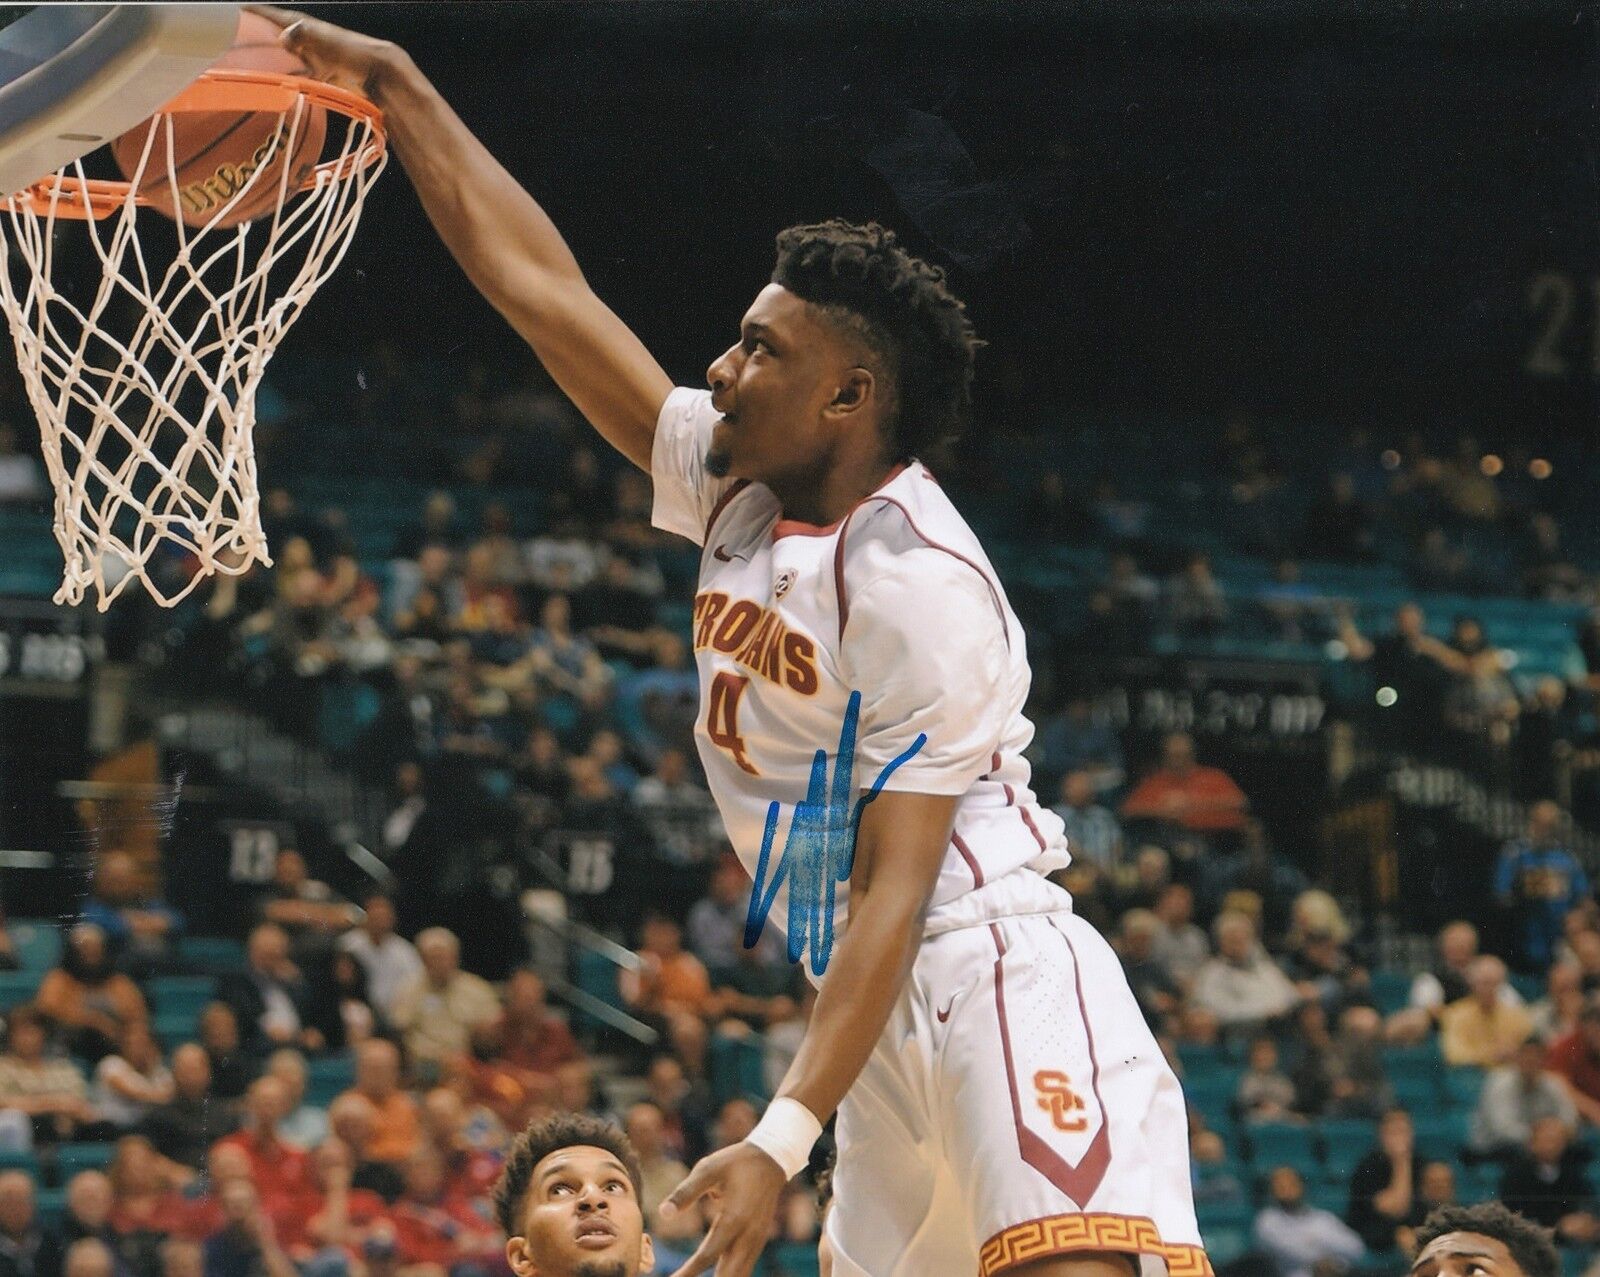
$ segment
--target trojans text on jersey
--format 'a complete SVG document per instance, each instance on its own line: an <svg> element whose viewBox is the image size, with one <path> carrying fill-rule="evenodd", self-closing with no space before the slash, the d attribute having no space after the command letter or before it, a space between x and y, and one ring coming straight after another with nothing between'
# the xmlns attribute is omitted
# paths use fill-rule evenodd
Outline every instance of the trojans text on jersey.
<svg viewBox="0 0 1600 1277"><path fill-rule="evenodd" d="M815 694L819 686L815 643L808 636L789 630L776 613L749 600L731 601L726 592L702 591L694 600L694 647L697 652L708 647L728 655L751 672L806 696Z"/></svg>

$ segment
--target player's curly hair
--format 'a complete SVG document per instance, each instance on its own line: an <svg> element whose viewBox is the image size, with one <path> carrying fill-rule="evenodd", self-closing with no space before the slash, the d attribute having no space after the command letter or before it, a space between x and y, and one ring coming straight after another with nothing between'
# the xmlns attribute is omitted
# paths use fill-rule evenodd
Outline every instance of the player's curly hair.
<svg viewBox="0 0 1600 1277"><path fill-rule="evenodd" d="M962 302L949 291L943 270L907 253L890 230L872 222L863 226L835 218L819 224L791 226L777 235L777 260L771 281L826 311L866 343L883 362L892 386L886 427L896 460L922 454L960 434L970 412L975 353L980 346Z"/></svg>
<svg viewBox="0 0 1600 1277"><path fill-rule="evenodd" d="M1502 1242L1527 1277L1560 1277L1562 1263L1551 1232L1499 1203L1490 1201L1470 1206L1443 1206L1431 1211L1415 1236L1418 1253L1442 1235L1455 1232L1475 1233Z"/></svg>
<svg viewBox="0 0 1600 1277"><path fill-rule="evenodd" d="M530 1125L513 1143L503 1171L494 1191L496 1218L508 1236L520 1236L522 1228L521 1211L535 1168L549 1155L561 1149L578 1146L597 1147L615 1155L627 1171L636 1195L642 1198L642 1172L637 1152L625 1133L615 1123L584 1113L558 1113Z"/></svg>

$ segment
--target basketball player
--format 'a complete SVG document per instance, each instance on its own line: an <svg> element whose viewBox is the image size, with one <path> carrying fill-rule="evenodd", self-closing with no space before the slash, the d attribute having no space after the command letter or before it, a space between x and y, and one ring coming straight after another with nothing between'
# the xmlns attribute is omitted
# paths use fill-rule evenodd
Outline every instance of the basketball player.
<svg viewBox="0 0 1600 1277"><path fill-rule="evenodd" d="M637 1155L627 1137L614 1124L584 1114L560 1114L533 1124L515 1142L495 1192L496 1215L508 1237L506 1257L516 1277L634 1277L654 1270L653 1247L644 1227L640 1197L642 1177Z"/></svg>
<svg viewBox="0 0 1600 1277"><path fill-rule="evenodd" d="M721 1208L704 1242L678 1273L746 1277L758 1261L784 1183L804 1166L822 1123L838 1110L837 1200L826 1228L838 1277L1017 1273L1037 1277L1188 1277L1209 1272L1192 1211L1183 1095L1142 1019L1114 953L1044 876L1068 861L1061 823L1029 791L1026 640L981 546L917 455L959 428L968 408L976 337L940 272L907 254L885 229L834 222L784 231L773 277L746 311L737 340L709 366L708 390L676 389L636 336L593 294L566 244L541 208L484 149L400 49L284 11L267 11L289 27L283 41L319 75L372 96L432 222L471 279L526 340L596 430L655 481L654 522L703 546L693 634L703 699L697 745L732 843L755 878L746 942L776 924L820 988L807 1034L775 1099L750 1137L704 1158L662 1208L669 1212L715 1191Z"/></svg>
<svg viewBox="0 0 1600 1277"><path fill-rule="evenodd" d="M1418 1252L1409 1272L1413 1277L1560 1277L1562 1260L1549 1231L1494 1201L1468 1207L1443 1207L1431 1212L1417 1234Z"/></svg>

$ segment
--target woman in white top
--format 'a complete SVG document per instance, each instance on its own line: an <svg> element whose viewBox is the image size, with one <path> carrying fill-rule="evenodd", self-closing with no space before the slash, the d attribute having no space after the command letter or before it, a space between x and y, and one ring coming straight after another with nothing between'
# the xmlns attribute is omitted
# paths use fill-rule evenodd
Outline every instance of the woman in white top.
<svg viewBox="0 0 1600 1277"><path fill-rule="evenodd" d="M152 1107L169 1102L175 1093L173 1080L163 1061L160 1047L145 1023L133 1022L124 1027L120 1036L118 1050L102 1059L95 1071L91 1088L91 1100L99 1119L125 1131L136 1127Z"/></svg>

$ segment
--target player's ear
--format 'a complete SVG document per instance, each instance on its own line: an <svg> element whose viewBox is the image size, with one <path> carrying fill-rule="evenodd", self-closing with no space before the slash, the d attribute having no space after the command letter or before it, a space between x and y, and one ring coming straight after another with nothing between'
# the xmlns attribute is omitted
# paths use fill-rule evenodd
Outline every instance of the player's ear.
<svg viewBox="0 0 1600 1277"><path fill-rule="evenodd" d="M855 366L846 371L828 409L833 414L846 415L858 412L873 400L876 389L875 380L871 371L863 367Z"/></svg>
<svg viewBox="0 0 1600 1277"><path fill-rule="evenodd" d="M507 1261L516 1277L539 1277L538 1267L529 1251L526 1237L515 1236L508 1239L505 1251Z"/></svg>
<svg viewBox="0 0 1600 1277"><path fill-rule="evenodd" d="M647 1274L654 1271L655 1263L652 1238L646 1232L642 1237L640 1265L638 1269L638 1274Z"/></svg>

